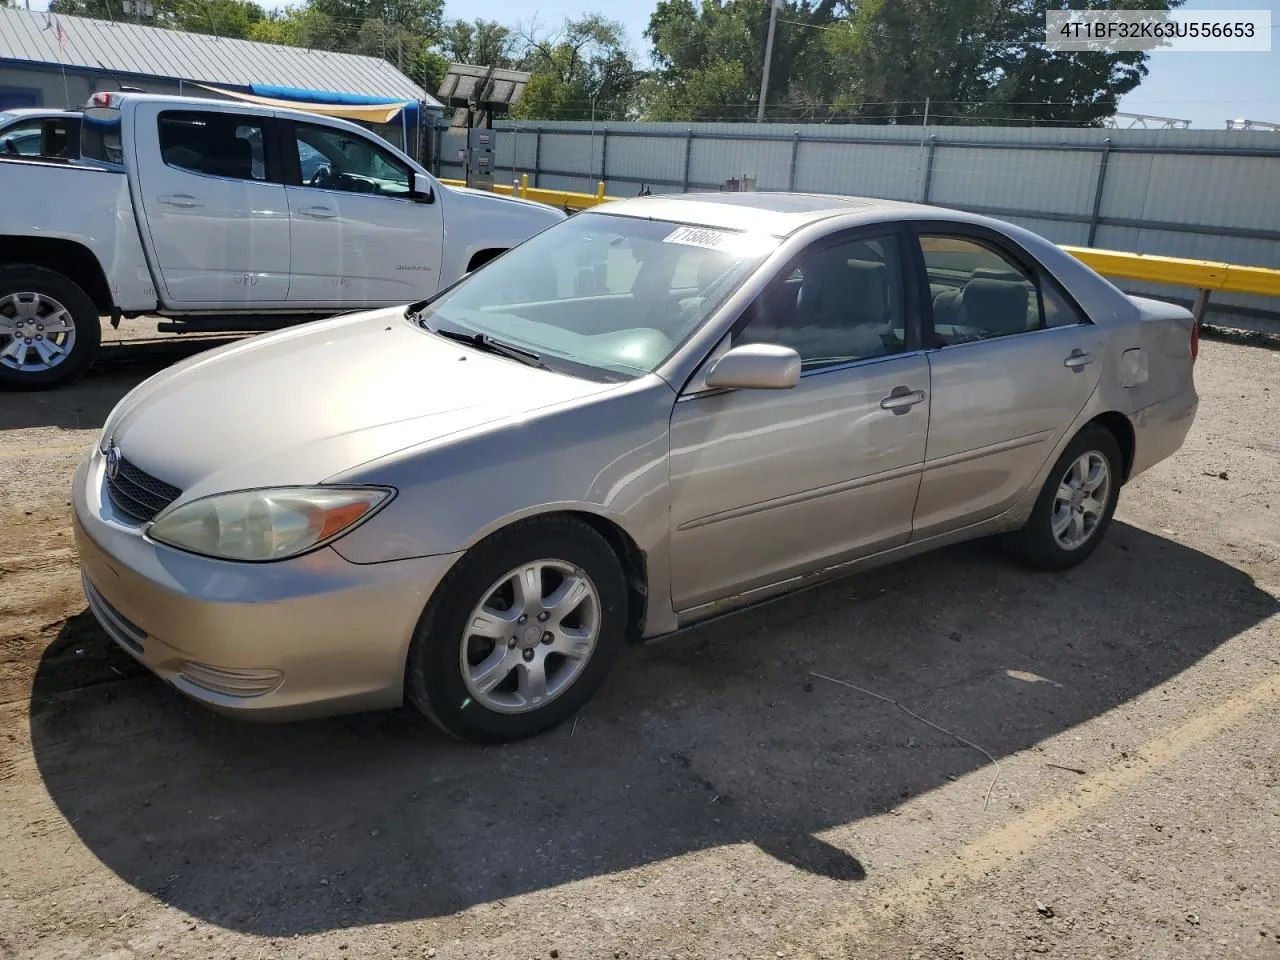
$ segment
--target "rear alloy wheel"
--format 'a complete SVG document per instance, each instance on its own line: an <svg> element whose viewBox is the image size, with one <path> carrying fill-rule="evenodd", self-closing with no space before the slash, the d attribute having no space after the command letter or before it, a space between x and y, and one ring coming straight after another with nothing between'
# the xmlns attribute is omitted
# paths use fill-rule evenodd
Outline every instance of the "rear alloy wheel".
<svg viewBox="0 0 1280 960"><path fill-rule="evenodd" d="M100 340L100 323L97 310L87 295L76 284L59 274L41 267L18 267L0 269L0 384L12 387L34 389L53 386L79 373L92 359Z"/></svg>
<svg viewBox="0 0 1280 960"><path fill-rule="evenodd" d="M550 516L521 522L482 541L463 557L440 585L416 629L406 665L406 691L409 700L445 731L456 737L483 742L519 740L553 728L579 710L603 681L623 641L627 619L627 589L622 567L605 539L588 523L572 517Z"/></svg>
<svg viewBox="0 0 1280 960"><path fill-rule="evenodd" d="M1010 544L1021 559L1033 566L1048 570L1064 570L1076 565L1088 557L1098 545L1113 517L1122 478L1122 457L1114 435L1102 426L1088 426L1070 442L1049 474L1026 525L1010 537Z"/></svg>

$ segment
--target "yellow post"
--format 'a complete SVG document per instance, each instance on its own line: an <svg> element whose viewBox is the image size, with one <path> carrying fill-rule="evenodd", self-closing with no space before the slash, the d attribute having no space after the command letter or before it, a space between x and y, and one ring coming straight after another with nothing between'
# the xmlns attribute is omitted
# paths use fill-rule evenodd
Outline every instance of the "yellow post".
<svg viewBox="0 0 1280 960"><path fill-rule="evenodd" d="M529 177L527 173L523 173L521 176L520 191L520 198L527 198L528 192Z"/></svg>
<svg viewBox="0 0 1280 960"><path fill-rule="evenodd" d="M596 197L597 201L603 202L605 199L605 185L604 181L599 181L597 186Z"/></svg>

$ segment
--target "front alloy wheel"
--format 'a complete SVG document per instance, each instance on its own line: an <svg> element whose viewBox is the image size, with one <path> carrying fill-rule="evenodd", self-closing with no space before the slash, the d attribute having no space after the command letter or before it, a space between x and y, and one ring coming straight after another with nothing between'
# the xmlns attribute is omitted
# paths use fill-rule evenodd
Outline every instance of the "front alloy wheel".
<svg viewBox="0 0 1280 960"><path fill-rule="evenodd" d="M509 570L487 589L485 598L474 608L463 633L459 660L467 690L481 706L499 713L524 713L546 705L567 690L582 672L596 646L600 625L600 601L597 589L584 571L563 560L542 559Z"/></svg>
<svg viewBox="0 0 1280 960"><path fill-rule="evenodd" d="M406 662L406 698L447 733L460 738L489 743L518 740L551 729L581 709L605 678L624 641L628 618L628 589L622 565L610 542L591 524L575 516L549 515L519 522L480 541L461 558L436 589L417 626Z"/></svg>

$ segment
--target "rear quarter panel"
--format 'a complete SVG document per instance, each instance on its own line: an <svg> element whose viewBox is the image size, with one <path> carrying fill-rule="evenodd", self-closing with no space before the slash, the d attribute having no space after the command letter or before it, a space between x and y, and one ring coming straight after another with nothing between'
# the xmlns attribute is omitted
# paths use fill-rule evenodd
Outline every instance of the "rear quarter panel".
<svg viewBox="0 0 1280 960"><path fill-rule="evenodd" d="M128 179L125 172L91 165L0 159L0 235L9 236L69 240L88 248L104 271L115 305L124 311L156 309L156 292L134 219Z"/></svg>

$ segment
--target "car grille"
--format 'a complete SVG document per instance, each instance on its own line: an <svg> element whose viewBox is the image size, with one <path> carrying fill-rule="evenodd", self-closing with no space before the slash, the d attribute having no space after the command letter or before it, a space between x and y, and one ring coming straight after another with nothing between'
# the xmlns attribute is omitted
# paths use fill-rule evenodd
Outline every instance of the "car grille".
<svg viewBox="0 0 1280 960"><path fill-rule="evenodd" d="M119 462L119 468L114 477L108 475L107 488L111 501L120 511L138 520L149 521L178 497L181 490L150 475L122 457Z"/></svg>

